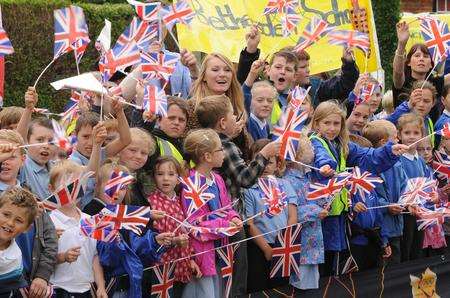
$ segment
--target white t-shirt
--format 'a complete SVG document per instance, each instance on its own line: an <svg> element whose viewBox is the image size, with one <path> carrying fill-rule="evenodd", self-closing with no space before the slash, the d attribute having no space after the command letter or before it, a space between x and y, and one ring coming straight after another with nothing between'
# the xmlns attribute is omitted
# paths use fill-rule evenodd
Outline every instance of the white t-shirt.
<svg viewBox="0 0 450 298"><path fill-rule="evenodd" d="M54 285L56 288L60 288L72 293L83 293L90 290L90 283L94 281L93 266L93 258L97 255L96 244L96 239L88 238L81 234L79 220L67 216L57 209L49 213L56 229L63 229L64 233L60 237L58 241L58 253L63 253L69 249L77 246L81 247L80 254L75 262L58 264L50 279L50 283ZM90 216L85 214L79 210L82 219Z"/></svg>
<svg viewBox="0 0 450 298"><path fill-rule="evenodd" d="M20 249L16 243L14 239L13 239L8 247L4 250L0 250L0 283L2 280L6 280L20 277L22 273L23 269L22 260L22 254Z"/></svg>

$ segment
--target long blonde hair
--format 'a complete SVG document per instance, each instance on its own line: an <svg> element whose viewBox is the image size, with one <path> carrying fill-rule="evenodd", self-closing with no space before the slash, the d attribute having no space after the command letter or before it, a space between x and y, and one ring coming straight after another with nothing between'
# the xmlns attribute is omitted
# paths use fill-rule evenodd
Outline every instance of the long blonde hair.
<svg viewBox="0 0 450 298"><path fill-rule="evenodd" d="M349 143L349 133L346 126L346 113L343 108L339 105L337 101L333 101L329 100L331 101L326 101L319 104L315 110L311 123L312 123L312 130L318 132L318 123L328 116L332 114L336 114L340 116L341 120L341 128L338 137L341 148L345 158L347 158L348 153L349 149L348 145Z"/></svg>
<svg viewBox="0 0 450 298"><path fill-rule="evenodd" d="M232 74L231 83L229 89L224 93L230 100L233 107L234 114L238 115L244 112L244 117L246 116L244 104L244 98L242 90L240 85L237 79L236 71L231 61L225 56L219 53L212 53L208 55L203 61L198 79L194 83L191 92L192 97L195 101L197 103L207 96L214 95L208 87L205 79L207 66L209 61L214 58L218 58L228 66L231 70Z"/></svg>

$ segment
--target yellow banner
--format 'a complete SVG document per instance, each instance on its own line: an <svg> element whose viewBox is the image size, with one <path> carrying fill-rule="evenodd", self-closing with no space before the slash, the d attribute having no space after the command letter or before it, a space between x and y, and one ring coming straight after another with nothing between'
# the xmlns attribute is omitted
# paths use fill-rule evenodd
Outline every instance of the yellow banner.
<svg viewBox="0 0 450 298"><path fill-rule="evenodd" d="M337 29L352 29L350 14L351 5L349 0L307 0L301 1L297 12L303 14L303 18L294 33L285 39L282 35L282 27L280 21L280 16L275 14L264 16L263 12L268 0L189 0L190 4L197 14L189 28L182 24L177 27L178 36L181 46L192 51L198 51L206 53L217 52L223 53L234 62L238 61L240 52L245 46L245 35L252 23L257 23L262 29L262 36L260 46L262 58L276 51L285 46L294 46L311 18L316 16L325 20ZM328 39L326 36L311 46L307 50L311 57L310 64L312 74L337 69L341 66L342 47L328 44ZM371 4L371 0L359 0L359 7L366 10L371 43L371 54L368 60L367 68L369 72L381 69L378 46ZM365 56L361 50L355 50L356 60L361 71L365 71Z"/></svg>

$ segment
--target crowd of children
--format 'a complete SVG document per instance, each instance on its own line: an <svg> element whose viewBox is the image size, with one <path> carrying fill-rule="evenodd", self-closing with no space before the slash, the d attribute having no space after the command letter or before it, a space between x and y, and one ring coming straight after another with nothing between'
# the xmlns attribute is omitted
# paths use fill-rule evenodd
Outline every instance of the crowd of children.
<svg viewBox="0 0 450 298"><path fill-rule="evenodd" d="M234 297L289 284L298 292L319 288L319 277L342 274L351 260L360 271L449 252L446 247L450 237L450 224L438 222L423 229L418 229L419 208L413 204L397 204L410 178L438 179L438 187L427 203L431 206L446 206L450 193L449 178L439 180L432 166L435 151L450 156L450 137L436 135L450 120L450 75L427 77L433 65L428 49L422 44L415 45L406 53L405 48L409 35L408 25L400 22L397 26L398 44L394 60L393 91L387 91L369 74L360 74L350 49L343 50L341 71L327 80L309 76L309 54L285 48L273 54L269 62L259 58L260 31L255 26L250 29L237 68L224 54L208 54L198 70L195 55L185 50L180 51L181 60L173 75L189 78L166 86L175 95L168 98L166 115L158 116L123 104L124 100L141 105L144 86L128 77L115 76L112 81L121 87L122 96L107 96L100 102L99 95L91 94L91 101L81 98L79 115L72 133L77 142L69 156L51 143L55 137L51 119L34 115L39 93L31 86L25 93L24 107L4 107L0 114L0 297L20 297L24 291L31 297L149 297L152 285L149 267L175 262L173 297L224 297L225 287L216 249L238 241L232 262L233 274L230 296ZM140 235L128 230L120 230L115 241L99 241L80 234L80 220L96 216L106 205L151 206L151 220ZM285 160L279 155L281 143L273 137L273 128L280 124L291 100L290 91L297 86L310 90L300 107L307 115L294 160ZM329 179L356 166L382 179L366 197L343 190L331 199L307 200L310 183L328 184ZM288 278L270 278L272 253L277 231L301 222L301 251L298 274L294 273ZM82 198L50 212L42 209L42 202L74 177L91 171L95 172L87 181ZM264 213L266 194L259 179L269 179L285 197L284 209L276 215ZM193 210L189 190L179 185L186 176L205 182L204 192L211 197ZM105 189L114 173L134 176L133 183L120 189L111 197ZM368 99L360 100L361 89L375 86ZM212 232L219 229L235 229L231 234ZM99 119L100 103L106 119ZM140 72L138 66L129 76Z"/></svg>

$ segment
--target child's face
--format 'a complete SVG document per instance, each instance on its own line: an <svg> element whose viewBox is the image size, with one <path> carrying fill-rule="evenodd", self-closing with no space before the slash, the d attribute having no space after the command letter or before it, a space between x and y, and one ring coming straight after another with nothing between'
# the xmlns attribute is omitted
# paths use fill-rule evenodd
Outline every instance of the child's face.
<svg viewBox="0 0 450 298"><path fill-rule="evenodd" d="M450 155L450 138L446 138L442 137L440 145L440 149L441 148L445 151L447 155Z"/></svg>
<svg viewBox="0 0 450 298"><path fill-rule="evenodd" d="M25 155L19 150L15 150L11 157L7 159L1 163L0 181L9 185L15 185L18 173L23 164L25 159ZM5 140L0 140L0 144L10 143Z"/></svg>
<svg viewBox="0 0 450 298"><path fill-rule="evenodd" d="M9 245L10 241L20 234L27 230L29 226L28 220L27 209L15 205L8 201L0 208L0 245ZM5 249L7 247L1 247L1 249Z"/></svg>
<svg viewBox="0 0 450 298"><path fill-rule="evenodd" d="M401 140L402 144L409 145L415 142L421 138L423 134L422 133L421 129L416 125L412 124L406 124L404 126L400 132L399 139Z"/></svg>
<svg viewBox="0 0 450 298"><path fill-rule="evenodd" d="M418 101L413 108L416 113L423 117L427 116L429 113L434 104L433 96L430 90L428 89L423 89L422 92L422 100Z"/></svg>
<svg viewBox="0 0 450 298"><path fill-rule="evenodd" d="M223 133L229 137L230 137L234 136L236 129L236 117L233 113L231 106L230 106L229 110L226 115L225 117L220 120L221 124L221 128Z"/></svg>
<svg viewBox="0 0 450 298"><path fill-rule="evenodd" d="M205 76L204 80L205 80L208 87L213 93L218 95L223 94L230 88L232 80L232 70L227 64L217 57L213 57L207 62Z"/></svg>
<svg viewBox="0 0 450 298"><path fill-rule="evenodd" d="M351 114L347 120L346 119L347 126L350 132L361 132L363 128L367 123L370 114L370 110L369 105L363 104L358 104L360 105L355 105L353 110Z"/></svg>
<svg viewBox="0 0 450 298"><path fill-rule="evenodd" d="M444 106L447 111L450 111L450 92L448 93L446 97L442 99L442 102Z"/></svg>
<svg viewBox="0 0 450 298"><path fill-rule="evenodd" d="M48 144L38 146L32 146L28 148L28 155L37 163L43 167L53 156L55 152L55 148L54 145ZM29 144L42 143L49 143L53 141L54 135L53 130L40 125L35 124L32 129L32 133L28 139Z"/></svg>
<svg viewBox="0 0 450 298"><path fill-rule="evenodd" d="M139 139L135 137L132 137L132 142L119 153L120 163L124 165L132 172L136 171L144 166L148 158L150 148L149 148L147 143L143 140Z"/></svg>
<svg viewBox="0 0 450 298"><path fill-rule="evenodd" d="M253 91L253 94L251 104L251 108L252 112L257 118L262 120L267 119L270 115L272 111L273 105L273 101L277 94L273 94L273 89L268 87L262 86Z"/></svg>
<svg viewBox="0 0 450 298"><path fill-rule="evenodd" d="M215 146L214 150L210 153L211 155L211 164L213 168L219 168L222 166L224 158L224 150L222 146L221 142L219 138L217 138L216 146Z"/></svg>
<svg viewBox="0 0 450 298"><path fill-rule="evenodd" d="M277 164L276 157L271 157L268 162L263 171L262 176L265 176L274 175L274 174L277 169Z"/></svg>
<svg viewBox="0 0 450 298"><path fill-rule="evenodd" d="M371 96L368 102L370 109L370 113L371 115L375 113L377 110L382 100L382 96L380 87L377 87L376 89Z"/></svg>
<svg viewBox="0 0 450 298"><path fill-rule="evenodd" d="M93 130L92 126L88 125L81 127L77 134L77 143L76 148L78 152L84 156L89 158L91 156L93 145L93 136L92 132Z"/></svg>
<svg viewBox="0 0 450 298"><path fill-rule="evenodd" d="M176 186L178 183L178 174L176 168L172 162L165 162L158 165L155 171L154 175L157 188L162 192L167 195L172 195Z"/></svg>
<svg viewBox="0 0 450 298"><path fill-rule="evenodd" d="M305 60L300 60L298 66L297 70L295 74L295 85L299 85L302 86L306 85L310 83L309 74L310 76L309 61Z"/></svg>
<svg viewBox="0 0 450 298"><path fill-rule="evenodd" d="M342 123L342 117L338 114L331 114L321 120L317 123L317 132L323 137L331 141L338 137L341 129Z"/></svg>
<svg viewBox="0 0 450 298"><path fill-rule="evenodd" d="M427 162L425 163L431 163L433 158L433 147L432 147L429 139L427 138L418 143L417 147L417 151L420 156Z"/></svg>
<svg viewBox="0 0 450 298"><path fill-rule="evenodd" d="M185 114L181 108L177 105L173 104L169 108L167 112L167 116L161 118L158 122L160 129L170 137L177 138L181 137L184 132L186 127L187 119Z"/></svg>
<svg viewBox="0 0 450 298"><path fill-rule="evenodd" d="M314 110L312 105L310 101L305 99L302 103L301 108L303 110L307 112L308 114L308 118L311 118L313 116Z"/></svg>
<svg viewBox="0 0 450 298"><path fill-rule="evenodd" d="M269 78L274 82L274 85L278 92L282 92L290 88L294 80L295 76L295 63L288 63L284 57L275 57L272 64L269 69L268 74Z"/></svg>

